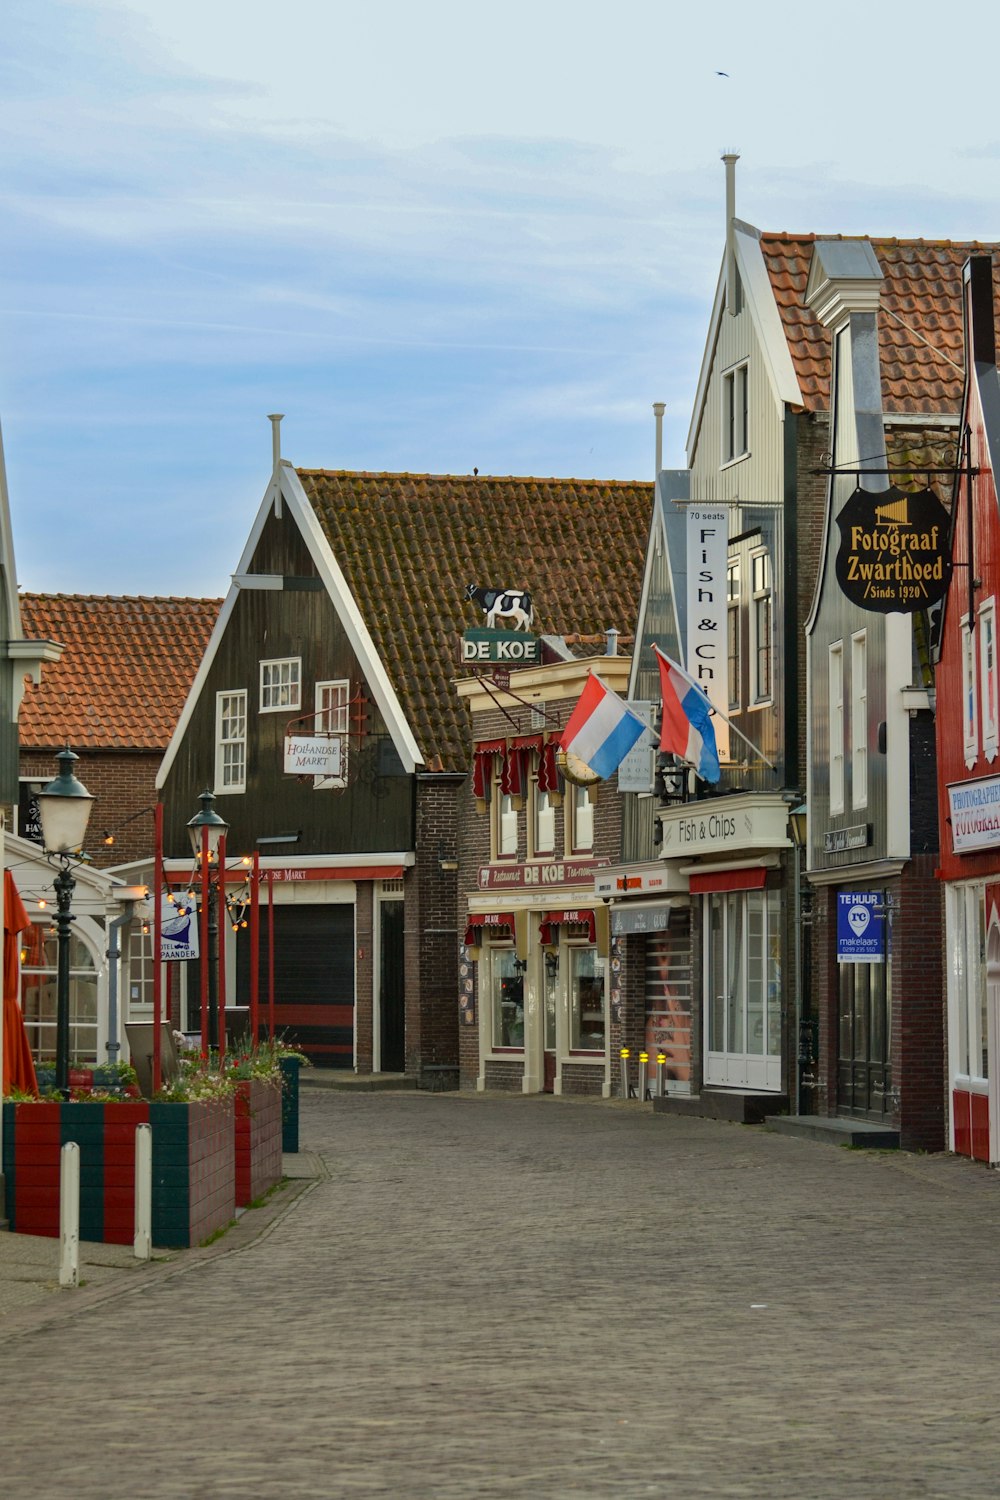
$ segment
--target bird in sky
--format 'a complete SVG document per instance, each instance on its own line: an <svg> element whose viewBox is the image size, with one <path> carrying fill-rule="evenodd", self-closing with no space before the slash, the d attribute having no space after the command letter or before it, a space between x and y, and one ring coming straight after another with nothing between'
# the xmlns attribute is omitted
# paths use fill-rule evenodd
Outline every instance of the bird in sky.
<svg viewBox="0 0 1000 1500"><path fill-rule="evenodd" d="M716 70L716 76L719 76L728 78L730 75L726 72L720 70Z"/></svg>

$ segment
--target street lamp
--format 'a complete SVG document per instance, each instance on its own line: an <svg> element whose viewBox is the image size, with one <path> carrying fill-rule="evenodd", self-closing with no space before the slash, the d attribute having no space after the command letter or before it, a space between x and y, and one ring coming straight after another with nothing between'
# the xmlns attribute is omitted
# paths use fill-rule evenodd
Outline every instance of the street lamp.
<svg viewBox="0 0 1000 1500"><path fill-rule="evenodd" d="M220 1033L218 1011L218 911L217 892L211 881L210 874L211 865L219 862L219 851L229 827L228 823L213 810L214 794L206 789L200 796L201 809L187 824L193 852L201 870L203 899L206 903L207 927L207 955L203 954L201 961L203 965L207 962L207 986L203 986L203 995L207 1001L207 1039L209 1048L219 1047Z"/></svg>
<svg viewBox="0 0 1000 1500"><path fill-rule="evenodd" d="M79 861L94 798L75 777L72 767L78 758L68 747L58 753L59 773L38 796L43 847L50 862L58 862L59 868L53 882L57 900L57 1015L56 1038L56 1086L65 1099L69 1097L70 1004L70 938L72 921L71 902L76 882L71 872L72 865Z"/></svg>

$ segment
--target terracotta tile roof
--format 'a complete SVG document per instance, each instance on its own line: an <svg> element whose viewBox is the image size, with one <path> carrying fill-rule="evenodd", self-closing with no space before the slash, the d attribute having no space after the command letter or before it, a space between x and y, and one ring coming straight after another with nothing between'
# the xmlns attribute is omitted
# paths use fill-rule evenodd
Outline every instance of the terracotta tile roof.
<svg viewBox="0 0 1000 1500"><path fill-rule="evenodd" d="M222 603L204 599L23 594L19 598L25 639L48 639L66 646L60 661L43 665L41 686L27 685L20 715L21 748L54 748L68 741L75 748L164 751L174 729Z"/></svg>
<svg viewBox="0 0 1000 1500"><path fill-rule="evenodd" d="M534 633L595 635L610 627L630 633L637 617L653 493L653 483L479 476L466 477L298 470L301 481L371 633L425 759L439 754L447 770L468 769L468 721L451 683L463 672L458 660L458 638L465 629L485 623L481 609L465 597L467 584L528 589L534 598Z"/></svg>
<svg viewBox="0 0 1000 1500"><path fill-rule="evenodd" d="M962 267L971 253L997 253L1000 244L871 238L871 244L883 273L879 333L883 375L883 406L886 414L960 412L963 386L963 338ZM834 240L849 237L764 233L760 243L807 410L829 409L831 336L803 303L814 243L819 239Z"/></svg>

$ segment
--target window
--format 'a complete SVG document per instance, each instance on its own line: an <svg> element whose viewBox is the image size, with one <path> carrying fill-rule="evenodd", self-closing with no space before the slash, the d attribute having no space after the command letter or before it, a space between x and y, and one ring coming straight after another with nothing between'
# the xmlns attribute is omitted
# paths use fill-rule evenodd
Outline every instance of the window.
<svg viewBox="0 0 1000 1500"><path fill-rule="evenodd" d="M853 809L861 809L867 806L868 736L867 693L867 632L863 630L852 635L851 648L851 797Z"/></svg>
<svg viewBox="0 0 1000 1500"><path fill-rule="evenodd" d="M729 463L748 454L748 366L744 363L723 375L723 463Z"/></svg>
<svg viewBox="0 0 1000 1500"><path fill-rule="evenodd" d="M499 771L496 773L491 788L491 855L493 859L515 859L518 851L518 807L514 797L501 791Z"/></svg>
<svg viewBox="0 0 1000 1500"><path fill-rule="evenodd" d="M23 1016L29 1042L35 1061L54 1059L56 1052L57 1002L57 937L53 927L38 922L21 934L22 951L21 994ZM97 976L91 952L77 934L71 933L69 946L70 1064L95 1061L98 1057L98 1025Z"/></svg>
<svg viewBox="0 0 1000 1500"><path fill-rule="evenodd" d="M979 607L979 660L980 716L983 753L988 761L994 760L998 752L998 729L995 600L991 597Z"/></svg>
<svg viewBox="0 0 1000 1500"><path fill-rule="evenodd" d="M551 795L548 791L538 790L537 773L531 784L532 825L532 856L553 855L555 847L555 811Z"/></svg>
<svg viewBox="0 0 1000 1500"><path fill-rule="evenodd" d="M301 704L301 658L288 658L279 660L261 661L260 666L260 712L268 712L299 708Z"/></svg>
<svg viewBox="0 0 1000 1500"><path fill-rule="evenodd" d="M954 921L949 925L952 937L951 970L957 1000L956 1013L957 1019L955 1073L962 1078L986 1080L988 1075L987 984L985 894L983 886L959 886L948 892L948 900L953 903Z"/></svg>
<svg viewBox="0 0 1000 1500"><path fill-rule="evenodd" d="M727 651L728 673L728 706L731 711L740 708L740 571L738 563L730 563L727 570Z"/></svg>
<svg viewBox="0 0 1000 1500"><path fill-rule="evenodd" d="M772 694L772 592L770 559L766 549L760 549L751 555L751 573L752 601L750 617L751 635L751 675L750 694L752 703L757 704L769 701Z"/></svg>
<svg viewBox="0 0 1000 1500"><path fill-rule="evenodd" d="M970 620L966 619L961 626L963 701L963 738L965 764L970 768L974 765L978 754L978 712L976 686L975 649Z"/></svg>
<svg viewBox="0 0 1000 1500"><path fill-rule="evenodd" d="M604 961L598 957L595 947L569 947L568 952L570 976L570 1050L603 1051L605 1046Z"/></svg>
<svg viewBox="0 0 1000 1500"><path fill-rule="evenodd" d="M836 642L829 647L829 797L831 814L843 813L845 808L844 742L845 731L844 714L844 669L843 642Z"/></svg>
<svg viewBox="0 0 1000 1500"><path fill-rule="evenodd" d="M243 793L246 788L246 746L247 692L243 691L218 692L216 703L216 748L215 793Z"/></svg>
<svg viewBox="0 0 1000 1500"><path fill-rule="evenodd" d="M134 921L129 932L127 955L128 959L127 971L128 977L127 1014L132 1019L147 1019L153 1002L153 935L151 922Z"/></svg>
<svg viewBox="0 0 1000 1500"><path fill-rule="evenodd" d="M489 954L492 1000L492 1041L494 1049L524 1049L524 1035L523 974L516 958L514 947L491 947Z"/></svg>
<svg viewBox="0 0 1000 1500"><path fill-rule="evenodd" d="M567 784L567 802L570 813L570 822L569 853L592 852L594 841L594 810L588 787L572 784Z"/></svg>
<svg viewBox="0 0 1000 1500"><path fill-rule="evenodd" d="M340 755L341 773L336 776L317 776L312 779L316 788L341 788L347 785L347 758L349 723L350 680L343 679L315 683L315 731L340 737Z"/></svg>

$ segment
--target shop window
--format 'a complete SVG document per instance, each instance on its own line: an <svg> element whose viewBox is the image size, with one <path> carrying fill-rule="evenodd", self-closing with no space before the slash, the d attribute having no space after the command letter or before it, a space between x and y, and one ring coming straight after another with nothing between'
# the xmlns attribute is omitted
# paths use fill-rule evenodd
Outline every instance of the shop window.
<svg viewBox="0 0 1000 1500"><path fill-rule="evenodd" d="M555 845L555 809L550 792L538 789L537 778L531 784L532 825L532 856L550 855L554 853Z"/></svg>
<svg viewBox="0 0 1000 1500"><path fill-rule="evenodd" d="M301 706L301 658L289 658L260 661L260 712L268 712L296 709Z"/></svg>
<svg viewBox="0 0 1000 1500"><path fill-rule="evenodd" d="M862 630L854 634L851 641L851 713L850 724L851 746L851 800L853 809L862 809L867 806L868 736L867 676L868 672L866 631Z"/></svg>
<svg viewBox="0 0 1000 1500"><path fill-rule="evenodd" d="M725 373L722 383L723 409L722 417L723 433L722 463L732 462L747 455L748 451L748 365L744 363Z"/></svg>
<svg viewBox="0 0 1000 1500"><path fill-rule="evenodd" d="M589 788L582 786L572 785L567 788L567 801L570 811L570 853L590 853L594 846L594 806L590 799Z"/></svg>
<svg viewBox="0 0 1000 1500"><path fill-rule="evenodd" d="M994 761L998 752L998 727L995 599L991 597L980 606L978 623L979 633L979 689L982 750L987 761Z"/></svg>
<svg viewBox="0 0 1000 1500"><path fill-rule="evenodd" d="M988 1057L985 894L982 886L959 887L949 890L948 897L953 904L951 967L952 981L954 985L956 1022L954 1071L961 1079L985 1081L989 1077Z"/></svg>
<svg viewBox="0 0 1000 1500"><path fill-rule="evenodd" d="M740 679L740 571L738 563L730 563L727 570L727 653L728 675L728 706L730 711L738 710L741 702Z"/></svg>
<svg viewBox="0 0 1000 1500"><path fill-rule="evenodd" d="M845 809L845 778L844 755L845 734L844 709L844 662L843 643L838 641L832 644L829 649L828 677L829 681L829 798L831 814L842 814Z"/></svg>
<svg viewBox="0 0 1000 1500"><path fill-rule="evenodd" d="M513 947L497 947L489 949L492 1009L492 1043L495 1050L522 1050L524 1045L524 1016L523 975Z"/></svg>
<svg viewBox="0 0 1000 1500"><path fill-rule="evenodd" d="M247 692L243 690L216 693L216 734L215 793L243 793L246 788L247 748Z"/></svg>
<svg viewBox="0 0 1000 1500"><path fill-rule="evenodd" d="M594 947L571 947L567 950L569 962L570 1044L572 1051L604 1051L606 1032L604 994L605 990L603 959L599 958Z"/></svg>
<svg viewBox="0 0 1000 1500"><path fill-rule="evenodd" d="M963 741L965 765L970 768L974 766L978 753L978 710L976 684L975 647L970 620L966 619L961 624L962 683L963 689Z"/></svg>
<svg viewBox="0 0 1000 1500"><path fill-rule="evenodd" d="M765 1059L781 1055L781 936L779 891L754 891L706 894L706 1000L708 1043L709 1058L706 1067L706 1081L752 1086L766 1079ZM724 1060L746 1058L747 1062L741 1069Z"/></svg>
<svg viewBox="0 0 1000 1500"><path fill-rule="evenodd" d="M340 737L341 774L334 776L317 776L313 778L313 786L319 789L330 788L344 788L347 784L347 765L349 718L350 684L349 679L316 682L315 691L315 731Z"/></svg>
<svg viewBox="0 0 1000 1500"><path fill-rule="evenodd" d="M770 701L772 694L773 627L772 614L772 583L770 557L765 548L752 553L750 564L751 568L750 651L751 681L750 694L752 705Z"/></svg>
<svg viewBox="0 0 1000 1500"><path fill-rule="evenodd" d="M55 929L38 922L21 935L22 952L21 989L22 1008L28 1039L35 1061L52 1061L56 1054L57 992L57 939ZM98 1039L97 977L92 954L80 937L72 932L69 949L70 977L70 1063L96 1062Z"/></svg>

